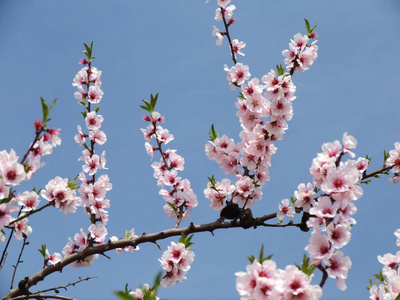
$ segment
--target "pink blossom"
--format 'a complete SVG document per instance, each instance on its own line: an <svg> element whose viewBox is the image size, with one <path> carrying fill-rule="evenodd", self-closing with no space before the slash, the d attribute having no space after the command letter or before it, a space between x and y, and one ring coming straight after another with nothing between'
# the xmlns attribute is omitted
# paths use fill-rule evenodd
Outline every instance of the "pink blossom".
<svg viewBox="0 0 400 300"><path fill-rule="evenodd" d="M348 153L353 159L355 156L355 154L349 150L355 149L357 145L357 141L354 137L347 134L347 132L345 132L343 136L342 145L343 143L343 152L346 153Z"/></svg>
<svg viewBox="0 0 400 300"><path fill-rule="evenodd" d="M95 142L99 144L99 145L103 145L107 140L106 134L102 131L98 129L94 129L89 132L89 136L90 140Z"/></svg>
<svg viewBox="0 0 400 300"><path fill-rule="evenodd" d="M304 183L300 183L297 188L299 190L294 192L294 195L296 199L295 206L303 209L303 211L308 212L311 207L315 204L315 200L312 198L314 198L316 193L314 191L313 187L311 183L307 183L307 187Z"/></svg>
<svg viewBox="0 0 400 300"><path fill-rule="evenodd" d="M291 204L289 200L290 199L284 199L280 202L283 204L279 204L279 213L278 211L277 216L280 220L284 220L283 219L286 214L288 216L286 217L293 218L295 214L295 210L293 206Z"/></svg>
<svg viewBox="0 0 400 300"><path fill-rule="evenodd" d="M86 139L84 139L88 136L82 132L82 129L80 125L77 125L78 132L79 133L75 135L74 139L78 144L79 142L79 146L82 146L86 141Z"/></svg>
<svg viewBox="0 0 400 300"><path fill-rule="evenodd" d="M214 19L218 21L222 21L222 14L221 9L223 10L224 16L226 20L231 19L233 15L233 11L236 9L235 5L229 5L228 7L224 8L217 8L216 10Z"/></svg>
<svg viewBox="0 0 400 300"><path fill-rule="evenodd" d="M0 204L0 229L4 228L3 227L8 225L12 220L11 214L14 212L18 211L18 208L11 205L11 202L7 202L7 203Z"/></svg>
<svg viewBox="0 0 400 300"><path fill-rule="evenodd" d="M86 68L82 68L75 76L73 80L73 81L72 85L78 87L88 83L88 80Z"/></svg>
<svg viewBox="0 0 400 300"><path fill-rule="evenodd" d="M236 39L235 39L233 40L232 41L232 47L234 52L240 55L245 56L245 54L241 52L241 48L242 50L245 46L246 48L246 43L243 42Z"/></svg>
<svg viewBox="0 0 400 300"><path fill-rule="evenodd" d="M242 85L245 81L249 79L251 75L249 71L249 67L246 65L241 64L243 63L235 63L237 64L230 69L229 70L227 66L225 66L224 70L229 72L228 73L227 78L230 83L234 83L238 85L238 86Z"/></svg>
<svg viewBox="0 0 400 300"><path fill-rule="evenodd" d="M14 234L17 240L23 240L25 236L27 236L31 234L32 233L32 229L28 224L28 219L26 218L14 223L14 230L15 230Z"/></svg>
<svg viewBox="0 0 400 300"><path fill-rule="evenodd" d="M129 292L129 295L133 297L134 300L145 300L145 292L147 292L151 289L150 288L148 284L142 284L144 285L140 288L137 288L135 291L131 292ZM151 293L152 297L154 296L154 298L153 298L150 299L159 300L161 299L159 297L155 297L154 293L154 291L151 291Z"/></svg>
<svg viewBox="0 0 400 300"><path fill-rule="evenodd" d="M3 179L4 178L0 178L0 199L3 199L8 197L10 189L6 184Z"/></svg>
<svg viewBox="0 0 400 300"><path fill-rule="evenodd" d="M157 140L165 144L167 144L173 140L174 138L175 137L171 134L170 134L168 129L165 129L160 126L157 126L156 132Z"/></svg>
<svg viewBox="0 0 400 300"><path fill-rule="evenodd" d="M16 197L17 202L18 200L18 205L23 206L23 210L21 211L30 211L36 209L36 208L39 204L40 200L39 201L39 196L36 192L32 191L33 192L26 191L22 193L24 194L18 195Z"/></svg>
<svg viewBox="0 0 400 300"><path fill-rule="evenodd" d="M90 233L90 237L98 244L102 244L104 241L108 233L107 229L105 227L104 223L100 223L96 225L95 224L91 224L88 229Z"/></svg>
<svg viewBox="0 0 400 300"><path fill-rule="evenodd" d="M101 127L101 123L102 123L104 119L101 115L97 115L95 111L92 111L87 114L85 119L86 125L89 130L97 129Z"/></svg>
<svg viewBox="0 0 400 300"><path fill-rule="evenodd" d="M321 234L318 230L314 230L309 240L310 243L306 246L305 250L309 252L312 263L318 264L323 260L329 259L332 256L333 252L333 248L331 248L330 243L328 237Z"/></svg>
<svg viewBox="0 0 400 300"><path fill-rule="evenodd" d="M15 161L9 160L5 162L0 162L0 173L2 176L5 184L14 186L19 185L21 181L25 180L26 174L23 165L22 165Z"/></svg>
<svg viewBox="0 0 400 300"><path fill-rule="evenodd" d="M50 263L50 264L54 265L58 263L58 262L61 261L61 257L62 258L60 254L58 253L54 253L50 255L48 249L46 249L46 258Z"/></svg>
<svg viewBox="0 0 400 300"><path fill-rule="evenodd" d="M322 289L317 285L311 285L311 278L304 273L295 266L289 264L284 271L285 272L280 272L280 277L283 281L281 289L282 295L280 299L285 300L290 300L294 299L301 300L312 300L319 299L322 295Z"/></svg>
<svg viewBox="0 0 400 300"><path fill-rule="evenodd" d="M343 252L339 251L338 251L332 255L329 259L325 259L324 261L326 265L326 269L328 274L330 278L335 278L338 280L337 287L342 290L346 290L346 286L344 282L345 279L347 278L349 269L350 269L352 264L350 258L351 257L346 256L345 258Z"/></svg>
<svg viewBox="0 0 400 300"><path fill-rule="evenodd" d="M171 244L159 260L163 268L166 272L166 274L161 281L160 285L166 288L176 284L179 280L180 283L183 279L187 279L184 275L188 272L191 267L190 265L193 261L195 256L193 252L186 248L184 244L182 243L175 244L173 241Z"/></svg>
<svg viewBox="0 0 400 300"><path fill-rule="evenodd" d="M95 174L100 166L100 157L97 155L93 155L91 156L86 156L85 159L85 165L82 166L83 171L91 176Z"/></svg>
<svg viewBox="0 0 400 300"><path fill-rule="evenodd" d="M400 142L397 142L393 145L395 145L395 149L389 151L389 156L386 161L385 164L386 167L392 167L391 171L394 173L400 173Z"/></svg>
<svg viewBox="0 0 400 300"><path fill-rule="evenodd" d="M86 92L83 88L82 86L78 86L78 92L77 90L74 94L75 100L76 98L78 100L78 104L83 103L86 97L87 97L87 93Z"/></svg>
<svg viewBox="0 0 400 300"><path fill-rule="evenodd" d="M216 26L213 26L214 29L213 30L212 34L215 38L216 36L216 44L217 46L221 46L223 41L223 36L219 30Z"/></svg>
<svg viewBox="0 0 400 300"><path fill-rule="evenodd" d="M103 92L100 88L99 86L95 85L96 86L91 86L89 87L88 96L88 101L93 104L98 104L102 99L104 93Z"/></svg>
<svg viewBox="0 0 400 300"><path fill-rule="evenodd" d="M350 230L351 230L349 225L345 224L336 224L333 222L327 226L327 232L329 239L329 240L334 248L338 249L346 245L350 241L351 235Z"/></svg>

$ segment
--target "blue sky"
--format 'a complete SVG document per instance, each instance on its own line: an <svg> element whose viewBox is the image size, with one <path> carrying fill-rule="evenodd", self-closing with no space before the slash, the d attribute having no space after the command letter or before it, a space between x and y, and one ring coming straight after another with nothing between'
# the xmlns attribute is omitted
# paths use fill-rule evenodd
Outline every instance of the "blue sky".
<svg viewBox="0 0 400 300"><path fill-rule="evenodd" d="M238 91L230 91L223 66L232 64L227 44L217 47L212 33L212 25L222 26L213 19L216 5L214 0L205 5L203 1L84 1L70 0L10 1L0 0L0 102L1 108L0 149L15 149L21 157L33 138L33 121L41 116L40 96L49 101L58 97L50 125L61 129L62 145L44 159L46 166L30 181L20 186L20 191L44 187L54 176L73 177L81 171L81 149L73 140L77 124L83 124L79 106L73 95L72 80L81 66L76 63L83 57L83 43L94 41L94 65L103 71L102 79L104 95L100 111L105 119L103 125L109 141L98 151L106 150L110 177L114 189L107 196L111 200L109 234L122 237L126 229L135 228L137 233L158 231L175 225L165 215L149 158L144 149L141 99L149 99L150 93L159 93L158 111L167 117L165 125L176 138L169 146L185 158L186 164L181 176L190 179L200 204L191 214L195 224L212 222L218 218L218 213L208 207L210 202L202 195L209 175L221 180L224 174L214 162L208 160L203 151L210 125L215 124L217 131L237 140L240 129L234 105ZM400 62L398 58L400 22L400 4L396 0L378 1L285 1L237 1L235 14L237 22L230 30L232 36L247 43L241 62L249 65L252 76L261 77L277 64L283 63L282 51L295 33L305 32L304 17L312 23L318 22L319 58L309 71L292 77L297 89L297 98L294 103L294 115L284 139L277 143L278 151L272 158L271 179L264 188L264 197L252 210L256 216L274 212L282 199L292 196L299 183L313 180L308 170L322 143L341 138L345 131L358 139L357 156L372 156L371 171L382 167L383 150L392 150L394 142L399 141L399 110ZM257 254L262 244L281 268L301 260L310 235L293 228L226 229L197 235L193 239L196 258L184 282L160 292L163 299L237 299L234 272L245 271L248 255ZM368 279L381 268L375 256L397 251L393 233L399 226L399 187L389 183L383 178L363 187L364 195L357 203L356 225L352 231L352 240L342 251L352 259L347 292L338 291L335 280L329 280L324 289L323 299L366 299ZM63 295L85 300L96 299L112 299L112 291L122 289L127 282L132 289L152 280L161 267L157 259L163 254L155 245L142 245L140 251L129 254L111 254L112 260L100 258L89 269L65 269L62 274L55 274L37 286L41 289L74 281L80 276L99 277L70 288ZM33 233L18 272L19 279L36 273L43 265L37 249L45 243L51 252L61 252L69 237L90 225L89 220L81 212L65 216L54 208L29 218ZM15 263L20 243L13 240L6 266L1 271L0 295L7 290L11 265ZM174 239L159 242L164 250ZM321 277L316 272L316 284Z"/></svg>

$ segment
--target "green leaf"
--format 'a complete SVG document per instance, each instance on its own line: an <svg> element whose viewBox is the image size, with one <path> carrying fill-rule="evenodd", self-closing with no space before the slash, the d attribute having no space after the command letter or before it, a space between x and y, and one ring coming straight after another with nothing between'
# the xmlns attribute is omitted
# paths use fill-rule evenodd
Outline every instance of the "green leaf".
<svg viewBox="0 0 400 300"><path fill-rule="evenodd" d="M303 258L302 265L301 267L296 264L295 264L298 268L300 270L307 275L310 276L312 275L316 267L316 265L312 264L310 264L310 258L308 257L304 254Z"/></svg>
<svg viewBox="0 0 400 300"><path fill-rule="evenodd" d="M128 293L120 291L115 291L114 294L120 298L122 300L133 300L133 297Z"/></svg>
<svg viewBox="0 0 400 300"><path fill-rule="evenodd" d="M173 209L176 214L178 214L178 210L176 206L175 206L171 203L167 202L168 205Z"/></svg>
<svg viewBox="0 0 400 300"><path fill-rule="evenodd" d="M42 120L44 125L45 124L48 117L49 112L47 103L46 102L42 97L40 97L42 106L43 120Z"/></svg>
<svg viewBox="0 0 400 300"><path fill-rule="evenodd" d="M41 249L38 249L38 250L45 259L46 259L46 251L47 247L46 249L46 244L42 244L41 247Z"/></svg>
<svg viewBox="0 0 400 300"><path fill-rule="evenodd" d="M246 100L246 97L243 95L244 94L240 92L238 98L245 100Z"/></svg>
<svg viewBox="0 0 400 300"><path fill-rule="evenodd" d="M219 137L219 133L217 133L215 129L213 124L212 123L211 128L209 132L209 139L210 141L214 141L215 139Z"/></svg>
<svg viewBox="0 0 400 300"><path fill-rule="evenodd" d="M209 177L207 177L212 186L215 186L217 182L215 178L214 179L214 175L213 174L211 178Z"/></svg>
<svg viewBox="0 0 400 300"><path fill-rule="evenodd" d="M96 57L92 57L93 46L93 42L92 40L90 47L85 43L84 42L84 46L86 50L82 52L87 56L87 57L89 61L89 62Z"/></svg>
<svg viewBox="0 0 400 300"><path fill-rule="evenodd" d="M57 98L55 98L52 102L48 110L48 114L50 114L50 113L57 101Z"/></svg>
<svg viewBox="0 0 400 300"><path fill-rule="evenodd" d="M280 65L276 65L277 72L278 76L284 75L285 71L285 70L282 65L281 63Z"/></svg>
<svg viewBox="0 0 400 300"><path fill-rule="evenodd" d="M257 260L254 255L247 257L248 260L252 263L256 260L261 264L265 261L271 259L273 255L264 256L264 245L262 244L258 258Z"/></svg>
<svg viewBox="0 0 400 300"><path fill-rule="evenodd" d="M77 182L79 174L73 179L70 179L69 177L68 182L68 186L71 190L75 190L79 188L80 186L81 185Z"/></svg>
<svg viewBox="0 0 400 300"><path fill-rule="evenodd" d="M158 94L159 96L158 92L154 97L152 93L151 95L150 102L146 100L142 99L145 105L140 105L141 108L147 111L151 114L154 112L158 98Z"/></svg>
<svg viewBox="0 0 400 300"><path fill-rule="evenodd" d="M308 35L311 34L311 30L309 21L306 19L304 19L305 21L307 31Z"/></svg>
<svg viewBox="0 0 400 300"><path fill-rule="evenodd" d="M191 242L191 240L194 234L192 234L187 237L186 236L183 232L182 235L180 239L179 238L178 242L184 244L186 249L187 248L188 248L194 244L194 243Z"/></svg>

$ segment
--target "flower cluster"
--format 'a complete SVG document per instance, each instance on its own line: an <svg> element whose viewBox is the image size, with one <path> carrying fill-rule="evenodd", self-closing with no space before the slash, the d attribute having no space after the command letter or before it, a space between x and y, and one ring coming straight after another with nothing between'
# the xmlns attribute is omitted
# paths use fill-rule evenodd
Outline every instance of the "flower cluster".
<svg viewBox="0 0 400 300"><path fill-rule="evenodd" d="M180 282L185 279L186 279L185 275L191 267L190 264L193 262L195 254L187 248L186 248L184 243L177 243L171 242L171 244L159 260L163 268L166 272L166 275L161 279L160 285L166 288L175 285L178 281Z"/></svg>
<svg viewBox="0 0 400 300"><path fill-rule="evenodd" d="M260 200L262 195L261 188L269 179L269 168L271 164L271 157L277 150L274 141L283 139L283 135L288 128L287 122L293 117L292 102L295 98L296 88L291 79L291 75L284 72L283 68L278 67L278 75L273 69L261 78L251 78L248 66L238 62L234 59L235 65L229 69L225 64L228 80L232 88L241 87L241 92L236 103L238 110L237 114L243 129L240 135L242 141L236 144L233 140L225 135L213 138L205 147L205 152L209 159L217 162L224 171L237 177L236 184L227 179L220 182L209 182L204 194L211 202L210 207L220 211L227 201L250 207L255 201ZM317 58L315 42L307 47L308 37L303 39L302 49L313 49L312 62ZM219 1L220 8L216 12L216 19L221 20L219 11L229 12L234 11L224 7L231 1ZM239 53L245 44L234 39L231 46L234 53ZM217 37L217 44L220 44L220 40L228 32L220 32L215 26L213 34ZM284 214L293 216L293 208L284 204L283 209L289 208ZM232 18L231 13L227 13L225 23L226 27L232 24L228 19ZM300 47L299 33L289 45L290 48L295 40ZM303 70L312 64L308 61L302 65Z"/></svg>
<svg viewBox="0 0 400 300"><path fill-rule="evenodd" d="M154 176L157 180L157 185L161 187L160 194L167 203L164 206L164 210L170 219L176 218L178 225L183 218L190 219L189 211L198 205L197 197L190 186L190 180L180 178L177 171L184 171L184 158L175 152L176 150L167 149L166 151L162 151L162 145L167 144L174 139L173 135L169 133L168 129L163 128L159 123L164 122L165 118L158 113L153 111L150 115L146 115L142 118L149 123L146 129L141 129L144 135L145 141L145 147L148 154L153 158L154 151L159 151L161 155L160 161L151 163L154 170ZM157 146L153 146L149 143L154 137ZM169 190L165 189L168 185Z"/></svg>
<svg viewBox="0 0 400 300"><path fill-rule="evenodd" d="M82 202L80 198L76 196L76 193L74 189L72 189L67 179L63 179L58 176L57 177L49 181L44 190L41 191L41 196L45 199L50 202L51 205L55 207L61 209L59 210L65 214L70 213L75 213L78 206L81 206Z"/></svg>
<svg viewBox="0 0 400 300"><path fill-rule="evenodd" d="M368 168L368 160L364 158L353 160L341 161L343 155L347 153L351 156L356 156L350 151L356 147L357 143L355 138L344 133L342 143L336 141L322 145L322 150L313 161L309 172L314 176L313 183L315 187L323 192L320 196L316 197L312 183L298 185L298 191L294 192L298 200L295 205L298 209L302 209L307 218L302 217L308 228L314 229L306 249L309 253L312 263L321 267L324 262L326 271L329 276L337 279L337 288L346 290L345 280L351 265L350 257L345 257L341 251L336 251L348 243L351 237L350 228L357 222L350 216L356 213L355 201L363 195L363 191L359 185L363 172Z"/></svg>
<svg viewBox="0 0 400 300"><path fill-rule="evenodd" d="M397 142L393 145L395 145L395 149L389 151L389 157L386 159L385 164L386 167L391 167L391 172L395 174L392 177L389 181L395 183L400 181L400 142Z"/></svg>
<svg viewBox="0 0 400 300"><path fill-rule="evenodd" d="M39 168L43 167L45 163L41 161L42 156L52 154L53 148L61 144L61 140L59 136L60 129L52 129L46 128L47 119L41 120L36 120L34 124L36 135L34 142L30 146L27 152L20 162L18 162L19 157L12 148L9 153L5 150L0 152L0 242L6 240L1 230L6 226L14 230L15 237L22 240L24 235L26 236L32 233L32 229L28 224L28 218L20 218L17 220L10 215L15 211L27 212L36 209L40 202L38 194L35 192L26 191L21 194L15 194L9 186L17 186L23 181L31 180L32 175L36 173ZM42 98L43 108L48 106Z"/></svg>
<svg viewBox="0 0 400 300"><path fill-rule="evenodd" d="M272 299L277 300L282 299L305 299L309 300L318 299L322 296L322 289L317 285L311 285L311 277L299 270L296 266L290 265L283 270L276 267L276 263L269 259L261 263L256 260L250 265L246 266L246 272L238 272L234 274L237 276L236 283L236 288L240 295L242 300L247 300L258 299L263 300Z"/></svg>
<svg viewBox="0 0 400 300"><path fill-rule="evenodd" d="M317 33L312 33L308 35L303 35L299 33L294 36L289 45L289 50L285 50L281 53L286 57L284 61L286 65L286 69L292 73L296 73L304 71L309 69L309 68L314 62L318 56L317 51L319 47L315 45L317 41L313 41L312 43L308 45L309 40L317 37Z"/></svg>
<svg viewBox="0 0 400 300"><path fill-rule="evenodd" d="M103 244L108 233L106 226L108 219L108 212L107 210L110 206L110 200L106 199L106 193L113 188L108 176L104 174L96 178L97 172L102 169L107 169L106 165L105 150L101 155L95 154L95 144L103 145L107 140L106 134L100 129L104 118L98 112L100 107L98 106L93 110L91 106L100 103L103 95L100 79L102 72L91 65L92 60L91 53L92 48L85 45L87 49L86 54L90 60L83 59L80 63L86 65L76 75L73 81L73 86L77 87L78 91L74 95L85 108L83 115L88 133L84 133L81 126L78 125L78 133L75 137L75 141L81 146L85 148L82 152L82 156L77 160L83 161L82 171L77 178L83 183L77 188L79 193L78 202L84 207L83 212L90 217L91 224L88 229L89 233L85 233L82 228L80 233L75 235L74 241L70 240L63 250L63 255L68 256L77 251L81 251L89 246ZM93 255L77 262L72 266L89 266L98 255Z"/></svg>
<svg viewBox="0 0 400 300"><path fill-rule="evenodd" d="M388 253L383 256L378 255L378 261L384 266L381 271L380 274L376 274L375 277L381 281L381 283L376 282L369 287L370 299L374 300L385 299L397 299L400 292L400 251L397 251L395 255L390 253ZM396 243L400 248L400 229L397 229L394 234L398 238Z"/></svg>

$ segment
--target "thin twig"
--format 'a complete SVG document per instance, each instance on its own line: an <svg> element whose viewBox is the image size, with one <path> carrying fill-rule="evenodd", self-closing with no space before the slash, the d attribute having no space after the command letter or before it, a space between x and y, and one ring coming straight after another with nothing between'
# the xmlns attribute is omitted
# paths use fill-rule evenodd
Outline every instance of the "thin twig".
<svg viewBox="0 0 400 300"><path fill-rule="evenodd" d="M23 262L21 259L25 246L29 244L29 242L26 242L27 237L24 233L24 238L20 253L19 254L16 265L12 267L14 267L14 269L11 282L10 289L12 289L14 284L14 281L17 269L19 264Z"/></svg>
<svg viewBox="0 0 400 300"><path fill-rule="evenodd" d="M75 281L76 282L69 283L63 286L61 286L50 288L45 290L41 290L31 294L29 295L36 295L45 293L50 291L54 291L56 292L60 289L68 290L67 289L67 287L72 286L74 286L79 283L83 281L87 281L93 278L98 278L94 276L88 276L90 277L82 278L79 277L79 280Z"/></svg>
<svg viewBox="0 0 400 300"><path fill-rule="evenodd" d="M36 299L40 300L45 299L52 299L71 300L76 300L78 299L63 296L57 295L36 294L34 294L36 295L30 294L32 295L20 296L9 299L11 300L15 300L32 299Z"/></svg>

